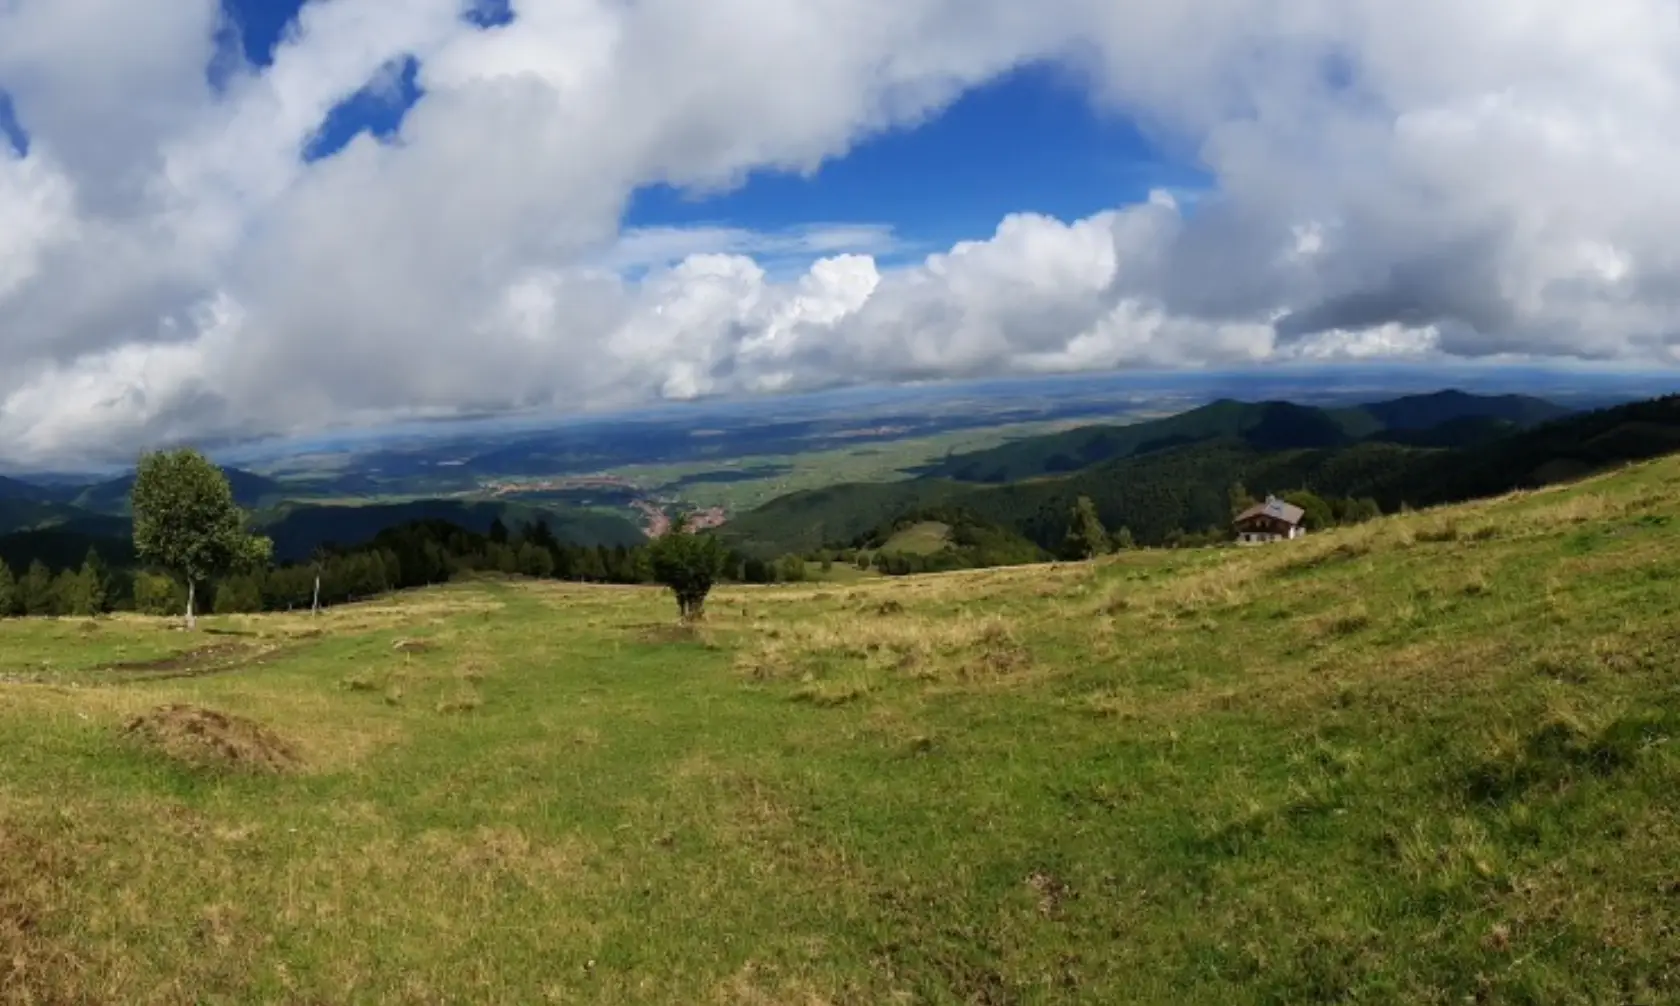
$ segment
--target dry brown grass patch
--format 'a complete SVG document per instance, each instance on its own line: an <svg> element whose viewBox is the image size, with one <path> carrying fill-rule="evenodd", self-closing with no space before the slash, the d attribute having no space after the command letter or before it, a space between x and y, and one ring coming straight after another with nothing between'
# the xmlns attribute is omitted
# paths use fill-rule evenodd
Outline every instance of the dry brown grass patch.
<svg viewBox="0 0 1680 1006"><path fill-rule="evenodd" d="M23 1003L65 1003L83 1001L87 990L80 984L87 966L46 932L50 918L60 907L54 889L77 869L70 843L43 840L31 833L15 830L0 820L0 1001Z"/></svg>
<svg viewBox="0 0 1680 1006"><path fill-rule="evenodd" d="M1369 628L1374 622L1373 616L1363 603L1355 602L1319 618L1312 624L1312 630L1315 635L1325 638L1332 638L1350 636Z"/></svg>
<svg viewBox="0 0 1680 1006"><path fill-rule="evenodd" d="M739 972L717 986L711 1000L721 1006L830 1006L834 1001L804 981L780 977L775 967L748 961Z"/></svg>
<svg viewBox="0 0 1680 1006"><path fill-rule="evenodd" d="M948 617L899 616L890 619L849 614L789 623L760 629L757 638L738 654L736 668L756 681L803 677L839 664L933 680L953 675L964 678L996 675L1021 670L1031 662L1010 621L999 615L959 615Z"/></svg>
<svg viewBox="0 0 1680 1006"><path fill-rule="evenodd" d="M1515 515L1512 522L1530 531L1554 530L1560 527L1605 520L1614 515L1626 512L1624 507L1614 504L1601 493L1579 491L1560 499L1529 507Z"/></svg>
<svg viewBox="0 0 1680 1006"><path fill-rule="evenodd" d="M656 645L690 644L710 648L716 645L713 632L703 624L688 622L674 622L640 626L635 634L639 642Z"/></svg>
<svg viewBox="0 0 1680 1006"><path fill-rule="evenodd" d="M813 681L803 686L793 694L792 700L824 708L831 708L845 705L865 697L873 690L868 681L857 678L847 680L835 681Z"/></svg>
<svg viewBox="0 0 1680 1006"><path fill-rule="evenodd" d="M433 830L420 835L418 843L426 861L444 862L461 874L470 875L497 873L515 876L533 885L540 885L576 876L582 871L589 849L581 840L571 839L555 844L547 844L535 841L521 829L509 826L482 826L470 831Z"/></svg>
<svg viewBox="0 0 1680 1006"><path fill-rule="evenodd" d="M130 718L123 726L124 734L171 759L195 769L264 774L280 774L296 770L303 763L295 747L277 734L252 720L190 705L168 704L142 715Z"/></svg>

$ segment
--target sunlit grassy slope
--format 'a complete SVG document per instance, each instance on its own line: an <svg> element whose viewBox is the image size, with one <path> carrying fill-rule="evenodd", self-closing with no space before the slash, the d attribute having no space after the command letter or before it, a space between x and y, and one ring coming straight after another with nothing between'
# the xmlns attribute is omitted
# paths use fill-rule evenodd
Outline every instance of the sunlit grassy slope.
<svg viewBox="0 0 1680 1006"><path fill-rule="evenodd" d="M944 523L928 521L914 524L897 531L881 545L881 552L930 555L950 546L950 526Z"/></svg>
<svg viewBox="0 0 1680 1006"><path fill-rule="evenodd" d="M459 586L309 617L218 619L195 637L143 619L0 625L0 1000L15 1002L1313 1003L1674 1003L1680 987L1680 463L1666 460L1566 489L1399 518L1266 549L1135 553L1106 562L819 587L724 590L697 635L672 627L673 604L653 591L507 584ZM285 747L279 775L215 768L221 753L181 762L121 725L168 702L250 718Z"/></svg>

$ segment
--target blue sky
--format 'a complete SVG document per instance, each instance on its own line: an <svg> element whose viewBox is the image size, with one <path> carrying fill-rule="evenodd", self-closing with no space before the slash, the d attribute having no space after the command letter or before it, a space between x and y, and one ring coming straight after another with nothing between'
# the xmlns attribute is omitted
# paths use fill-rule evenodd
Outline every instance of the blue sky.
<svg viewBox="0 0 1680 1006"><path fill-rule="evenodd" d="M0 148L8 147L19 156L27 156L29 149L28 137L17 117L12 99L4 91L0 91Z"/></svg>
<svg viewBox="0 0 1680 1006"><path fill-rule="evenodd" d="M888 223L910 240L938 245L989 235L1000 219L1013 212L1031 211L1071 220L1146 198L1152 188L1198 189L1207 183L1198 172L1163 159L1139 131L1121 119L1096 113L1065 77L1047 69L1027 68L966 94L939 117L915 129L879 135L809 177L786 173L758 173L737 191L698 200L663 186L644 189L631 205L626 222L629 226L716 223L768 230L826 221Z"/></svg>
<svg viewBox="0 0 1680 1006"><path fill-rule="evenodd" d="M986 236L1011 212L1032 211L1070 220L1146 198L1151 189L1194 190L1206 187L1207 179L1193 168L1164 159L1140 132L1121 118L1096 112L1066 75L1031 66L967 94L929 123L871 138L809 177L787 172L756 172L737 190L701 196L658 185L638 191L626 213L626 228L713 225L777 232L810 224L865 223L890 225L911 251ZM363 131L385 138L397 132L407 109L423 96L415 81L417 66L410 61L381 89L363 90L336 108L303 154L309 160L332 156ZM237 23L246 59L265 66L303 0L223 0L224 7ZM508 0L487 0L473 19L489 26L511 18Z"/></svg>

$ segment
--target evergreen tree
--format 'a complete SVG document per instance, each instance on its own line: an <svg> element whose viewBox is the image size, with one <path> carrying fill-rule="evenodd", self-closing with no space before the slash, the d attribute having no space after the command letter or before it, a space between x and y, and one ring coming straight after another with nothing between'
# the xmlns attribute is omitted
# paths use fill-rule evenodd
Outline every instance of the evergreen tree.
<svg viewBox="0 0 1680 1006"><path fill-rule="evenodd" d="M547 548L527 539L518 548L518 562L519 572L524 576L536 578L551 578L556 570L553 556Z"/></svg>
<svg viewBox="0 0 1680 1006"><path fill-rule="evenodd" d="M1116 551L1132 550L1137 546L1129 526L1122 526L1113 536L1113 546Z"/></svg>
<svg viewBox="0 0 1680 1006"><path fill-rule="evenodd" d="M493 519L489 527L488 537L491 542L500 545L506 545L509 540L509 532L507 527L500 517Z"/></svg>
<svg viewBox="0 0 1680 1006"><path fill-rule="evenodd" d="M504 542L496 542L493 538L486 551L486 569L510 575L518 573L518 558L516 550Z"/></svg>
<svg viewBox="0 0 1680 1006"><path fill-rule="evenodd" d="M83 582L81 588L87 600L90 614L95 615L109 612L112 593L110 571L95 548L90 547L79 575Z"/></svg>
<svg viewBox="0 0 1680 1006"><path fill-rule="evenodd" d="M593 548L581 548L578 553L577 572L577 578L585 582L605 582L607 573L600 550Z"/></svg>
<svg viewBox="0 0 1680 1006"><path fill-rule="evenodd" d="M548 551L552 552L560 545L546 519L540 519L534 523L526 526L522 533L522 540L530 543Z"/></svg>
<svg viewBox="0 0 1680 1006"><path fill-rule="evenodd" d="M82 582L77 572L69 569L61 570L53 579L51 591L52 601L51 614L63 616L85 616L89 614L86 601L82 589Z"/></svg>
<svg viewBox="0 0 1680 1006"><path fill-rule="evenodd" d="M1366 498L1336 500L1332 507L1338 522L1344 524L1358 524L1383 516L1380 507L1374 499Z"/></svg>
<svg viewBox="0 0 1680 1006"><path fill-rule="evenodd" d="M1256 500L1252 496L1242 482L1237 482L1231 486L1228 492L1230 515L1233 519L1256 504Z"/></svg>
<svg viewBox="0 0 1680 1006"><path fill-rule="evenodd" d="M1098 517L1094 503L1088 496L1079 496L1071 513L1066 549L1073 558L1084 560L1107 554L1111 545L1106 530Z"/></svg>
<svg viewBox="0 0 1680 1006"><path fill-rule="evenodd" d="M10 617L20 612L15 606L18 599L18 587L13 574L4 561L0 559L0 618Z"/></svg>
<svg viewBox="0 0 1680 1006"><path fill-rule="evenodd" d="M63 615L89 617L103 613L105 609L105 597L104 586L95 564L86 561L79 571L63 570L54 581L54 593L57 612Z"/></svg>
<svg viewBox="0 0 1680 1006"><path fill-rule="evenodd" d="M19 604L22 608L24 614L31 616L44 616L53 614L56 607L54 592L54 581L49 569L39 560L35 560L30 565L25 575L18 583Z"/></svg>

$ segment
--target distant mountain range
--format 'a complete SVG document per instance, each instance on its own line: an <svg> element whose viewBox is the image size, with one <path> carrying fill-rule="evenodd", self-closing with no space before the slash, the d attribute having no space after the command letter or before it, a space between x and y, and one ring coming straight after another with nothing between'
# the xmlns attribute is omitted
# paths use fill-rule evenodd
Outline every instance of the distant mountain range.
<svg viewBox="0 0 1680 1006"><path fill-rule="evenodd" d="M1129 529L1140 544L1161 544L1177 532L1198 532L1228 521L1231 487L1240 481L1253 494L1307 489L1328 497L1372 497L1386 510L1456 501L1575 478L1620 463L1680 450L1680 396L1579 413L1540 398L1445 391L1348 407L1316 408L1283 401L1243 402L1228 398L1176 415L1125 426L1092 426L1018 440L996 448L949 457L900 482L843 484L784 496L729 521L721 533L750 557L772 558L865 539L915 514L939 508L979 534L984 524L1052 551L1061 546L1073 501L1091 496L1105 526ZM483 534L496 519L510 527L545 519L560 540L579 545L630 545L646 540L633 519L574 500L432 498L393 502L310 499L320 488L225 468L237 499L253 513L253 524L274 538L281 561L305 558L322 544L357 545L388 528L418 520L444 520ZM128 498L134 480L128 476L86 485L42 485L0 476L0 558L15 566L42 555L54 566L74 563L94 544L113 563L131 561Z"/></svg>
<svg viewBox="0 0 1680 1006"><path fill-rule="evenodd" d="M1068 514L1079 495L1091 496L1105 525L1128 528L1141 544L1160 544L1176 531L1197 532L1229 521L1229 489L1238 482L1255 494L1306 489L1328 497L1372 497L1386 510L1466 500L1576 478L1611 466L1680 450L1680 395L1588 413L1575 413L1540 400L1445 393L1378 403L1355 409L1315 409L1281 402L1245 403L1226 400L1177 416L1122 427L1094 427L1026 439L991 450L951 457L919 478L894 483L846 484L782 497L731 521L724 529L730 542L750 554L769 556L852 542L906 514L933 507L957 508L1054 550L1066 535Z"/></svg>
<svg viewBox="0 0 1680 1006"><path fill-rule="evenodd" d="M1224 399L1175 416L1123 426L1086 426L1058 433L1021 439L992 449L957 455L918 471L920 475L957 481L996 484L1071 472L1107 462L1221 438L1235 438L1261 451L1345 446L1365 440L1383 440L1427 446L1463 446L1568 415L1571 410L1541 399L1521 395L1481 396L1450 390L1339 409L1314 408L1281 401L1250 403Z"/></svg>
<svg viewBox="0 0 1680 1006"><path fill-rule="evenodd" d="M53 489L13 478L0 475L0 502L11 501L46 503L62 501Z"/></svg>
<svg viewBox="0 0 1680 1006"><path fill-rule="evenodd" d="M124 515L128 514L135 475L131 473L113 479L82 485L39 485L19 479L0 476L0 502L27 502L62 505L97 514ZM222 467L237 502L248 509L258 509L278 503L296 491L275 480L238 468Z"/></svg>
<svg viewBox="0 0 1680 1006"><path fill-rule="evenodd" d="M292 500L298 490L274 479L236 468L223 468L237 501L252 513L252 526L273 538L277 560L303 560L322 544L355 545L371 539L382 530L415 520L441 519L482 534L498 519L511 528L545 519L559 541L580 545L634 545L646 537L630 517L580 508L515 502L439 499L367 504ZM130 503L135 476L130 475L82 486L40 486L19 479L0 477L0 559L15 567L38 557L56 567L78 562L94 546L115 565L132 561Z"/></svg>

